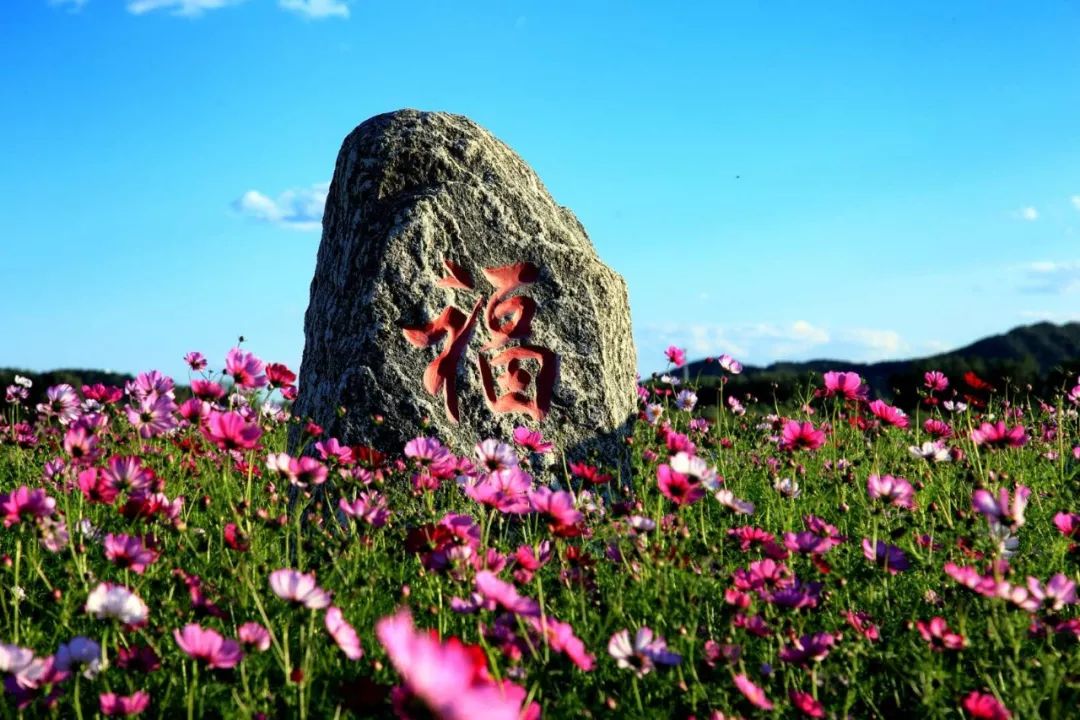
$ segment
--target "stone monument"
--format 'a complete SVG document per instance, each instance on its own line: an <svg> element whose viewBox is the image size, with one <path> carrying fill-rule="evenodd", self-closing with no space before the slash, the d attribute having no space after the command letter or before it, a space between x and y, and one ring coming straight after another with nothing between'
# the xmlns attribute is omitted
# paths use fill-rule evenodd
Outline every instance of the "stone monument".
<svg viewBox="0 0 1080 720"><path fill-rule="evenodd" d="M407 440L420 434L435 435L456 452L467 452L477 440L493 437L509 442L516 426L539 430L569 462L591 458L615 467L623 465L626 437L635 412L635 356L625 281L600 261L582 225L569 210L556 204L531 168L508 147L465 116L402 109L366 120L345 139L339 154L324 213L322 237L305 320L305 342L295 414L311 418L344 443L372 445L383 451L399 452Z"/></svg>

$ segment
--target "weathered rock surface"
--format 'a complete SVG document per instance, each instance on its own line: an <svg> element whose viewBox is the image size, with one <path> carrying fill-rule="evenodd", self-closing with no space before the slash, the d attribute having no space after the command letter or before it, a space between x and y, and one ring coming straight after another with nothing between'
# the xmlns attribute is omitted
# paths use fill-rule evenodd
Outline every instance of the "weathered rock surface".
<svg viewBox="0 0 1080 720"><path fill-rule="evenodd" d="M459 453L488 436L508 440L518 424L540 430L570 461L593 456L618 467L625 456L624 438L635 409L635 357L625 281L600 261L583 227L569 210L556 204L531 168L503 143L464 116L404 110L369 118L346 138L339 154L324 214L322 238L305 321L305 344L295 413L312 418L342 442L371 444L394 452L416 434L434 434ZM512 346L523 349L498 356Z"/></svg>

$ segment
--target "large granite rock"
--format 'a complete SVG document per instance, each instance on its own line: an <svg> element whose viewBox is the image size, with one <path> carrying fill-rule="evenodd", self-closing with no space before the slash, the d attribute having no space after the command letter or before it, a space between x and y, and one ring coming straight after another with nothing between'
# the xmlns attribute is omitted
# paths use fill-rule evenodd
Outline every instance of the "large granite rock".
<svg viewBox="0 0 1080 720"><path fill-rule="evenodd" d="M571 461L592 456L619 467L625 455L625 436L635 409L635 357L625 281L600 261L583 227L569 210L556 204L531 168L504 144L463 115L403 110L370 118L344 139L325 207L322 238L305 321L305 344L295 413L310 417L343 442L368 444L394 452L416 434L434 434L460 453L487 436L509 440L516 425L539 430Z"/></svg>

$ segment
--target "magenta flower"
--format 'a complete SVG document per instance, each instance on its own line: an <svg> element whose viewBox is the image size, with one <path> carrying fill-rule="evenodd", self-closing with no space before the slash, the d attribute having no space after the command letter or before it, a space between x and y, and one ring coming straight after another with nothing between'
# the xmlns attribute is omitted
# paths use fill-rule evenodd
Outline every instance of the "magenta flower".
<svg viewBox="0 0 1080 720"><path fill-rule="evenodd" d="M858 373L852 372L844 372L831 371L824 373L825 397L836 396L852 400L864 399L867 394L867 389Z"/></svg>
<svg viewBox="0 0 1080 720"><path fill-rule="evenodd" d="M7 494L0 494L0 511L3 515L3 524L6 529L25 520L37 521L50 516L55 512L56 501L47 495L43 489L31 489L24 485Z"/></svg>
<svg viewBox="0 0 1080 720"><path fill-rule="evenodd" d="M685 474L677 472L668 464L661 464L657 469L657 478L660 491L670 500L678 505L690 505L700 500L705 494L705 488L701 483Z"/></svg>
<svg viewBox="0 0 1080 720"><path fill-rule="evenodd" d="M1053 521L1055 526L1061 534L1069 538L1076 540L1080 540L1080 514L1074 513L1060 512L1054 515Z"/></svg>
<svg viewBox="0 0 1080 720"><path fill-rule="evenodd" d="M152 395L144 398L136 398L136 406L126 405L124 409L128 420L142 438L158 437L164 435L178 427L178 422L174 414L178 409L174 400L168 395Z"/></svg>
<svg viewBox="0 0 1080 720"><path fill-rule="evenodd" d="M684 350L672 345L667 348L665 354L670 363L671 363L676 367L681 367L684 365L686 357Z"/></svg>
<svg viewBox="0 0 1080 720"><path fill-rule="evenodd" d="M327 609L324 620L327 631L348 659L356 661L363 657L363 652L359 638L355 630L344 618L342 612L339 608L332 606Z"/></svg>
<svg viewBox="0 0 1080 720"><path fill-rule="evenodd" d="M405 456L410 458L419 466L436 477L441 478L452 477L454 470L455 458L437 439L420 436L407 442L404 449Z"/></svg>
<svg viewBox="0 0 1080 720"><path fill-rule="evenodd" d="M779 654L780 659L784 662L797 665L807 665L811 662L819 662L827 657L836 641L836 636L829 633L824 632L804 635L781 648Z"/></svg>
<svg viewBox="0 0 1080 720"><path fill-rule="evenodd" d="M348 516L362 521L375 528L379 528L385 525L390 516L386 497L375 491L361 492L351 504L342 497L339 501L339 508Z"/></svg>
<svg viewBox="0 0 1080 720"><path fill-rule="evenodd" d="M529 492L529 501L533 510L551 517L556 528L564 530L574 527L584 519L582 513L575 508L573 496L565 491L554 491L545 485Z"/></svg>
<svg viewBox="0 0 1080 720"><path fill-rule="evenodd" d="M522 514L530 511L529 494L532 484L532 478L520 468L515 467L487 473L478 480L464 484L464 493L477 502L497 509L501 512L509 514Z"/></svg>
<svg viewBox="0 0 1080 720"><path fill-rule="evenodd" d="M293 458L282 452L269 454L266 461L267 469L286 479L292 485L303 489L311 485L320 485L326 481L329 471L323 463L313 457L305 456L298 458Z"/></svg>
<svg viewBox="0 0 1080 720"><path fill-rule="evenodd" d="M1012 717L1011 712L992 695L973 690L962 700L962 707L969 716L981 720L1008 720Z"/></svg>
<svg viewBox="0 0 1080 720"><path fill-rule="evenodd" d="M909 420L906 414L898 408L891 406L880 400L873 400L868 406L872 414L879 419L882 423L900 428L907 428L909 425Z"/></svg>
<svg viewBox="0 0 1080 720"><path fill-rule="evenodd" d="M239 387L247 389L254 389L266 386L268 381L264 373L265 364L253 354L234 347L227 354L225 372L230 375Z"/></svg>
<svg viewBox="0 0 1080 720"><path fill-rule="evenodd" d="M199 379L192 380L191 388L193 395L197 398L209 402L215 402L225 396L225 391L220 384L209 380Z"/></svg>
<svg viewBox="0 0 1080 720"><path fill-rule="evenodd" d="M755 684L744 674L734 676L733 680L737 688L751 704L760 709L765 710L772 710L774 706L768 699L765 694L764 690Z"/></svg>
<svg viewBox="0 0 1080 720"><path fill-rule="evenodd" d="M816 450L825 444L826 437L824 431L815 429L811 422L800 422L796 420L788 420L783 426L779 448L791 451L802 449Z"/></svg>
<svg viewBox="0 0 1080 720"><path fill-rule="evenodd" d="M237 631L237 638L244 645L252 648L259 652L264 652L269 649L272 641L269 631L265 627L258 623L254 622L246 622L239 627Z"/></svg>
<svg viewBox="0 0 1080 720"><path fill-rule="evenodd" d="M953 429L949 424L941 420L934 418L929 418L923 423L923 428L928 434L937 439L944 440L953 437Z"/></svg>
<svg viewBox="0 0 1080 720"><path fill-rule="evenodd" d="M874 545L869 538L864 538L862 544L864 556L882 566L892 575L909 569L910 564L906 556L900 548L879 540Z"/></svg>
<svg viewBox="0 0 1080 720"><path fill-rule="evenodd" d="M941 371L929 371L924 373L924 386L934 392L941 392L945 390L949 387L949 380Z"/></svg>
<svg viewBox="0 0 1080 720"><path fill-rule="evenodd" d="M108 533L104 541L105 557L121 568L129 568L138 574L142 574L146 568L158 558L158 552L145 546L142 539L136 536L129 536L124 534L116 535Z"/></svg>
<svg viewBox="0 0 1080 720"><path fill-rule="evenodd" d="M282 388L290 386L296 381L297 377L286 365L279 363L272 363L265 366L265 373L270 387L275 387Z"/></svg>
<svg viewBox="0 0 1080 720"><path fill-rule="evenodd" d="M1029 439L1023 426L1019 425L1009 429L1004 422L999 421L994 423L984 422L976 429L971 431L971 439L976 445L985 446L992 448L1021 447L1027 443Z"/></svg>
<svg viewBox="0 0 1080 720"><path fill-rule="evenodd" d="M540 615L540 607L538 602L531 598L520 595L512 584L502 581L492 572L485 570L476 574L476 589L483 599L492 607L499 606L514 614L527 617L535 617Z"/></svg>
<svg viewBox="0 0 1080 720"><path fill-rule="evenodd" d="M810 694L805 692L794 690L789 691L789 697L793 704L800 712L805 717L818 719L826 717L824 706Z"/></svg>
<svg viewBox="0 0 1080 720"><path fill-rule="evenodd" d="M883 500L895 506L911 510L915 509L914 494L914 489L906 479L889 475L880 476L872 474L868 476L867 487L870 498Z"/></svg>
<svg viewBox="0 0 1080 720"><path fill-rule="evenodd" d="M99 706L101 714L108 717L132 717L140 715L149 707L151 697L148 692L140 690L128 696L120 696L112 692L102 693L99 697Z"/></svg>
<svg viewBox="0 0 1080 720"><path fill-rule="evenodd" d="M945 619L939 616L935 616L929 621L918 620L916 624L919 633L935 652L941 652L947 650L960 650L967 646L967 641L964 636L951 631Z"/></svg>
<svg viewBox="0 0 1080 720"><path fill-rule="evenodd" d="M580 669L587 672L592 670L595 665L595 658L587 652L583 642L574 634L572 626L548 616L530 618L531 624L541 635L552 649L565 654Z"/></svg>
<svg viewBox="0 0 1080 720"><path fill-rule="evenodd" d="M207 365L207 360L201 352L195 351L190 351L184 356L184 360L191 370L198 372L206 369Z"/></svg>
<svg viewBox="0 0 1080 720"><path fill-rule="evenodd" d="M174 630L173 636L181 650L194 660L205 662L208 667L216 669L228 669L236 666L243 657L243 653L238 643L234 640L223 638L219 633L212 629L205 629L194 623L186 625L182 630Z"/></svg>
<svg viewBox="0 0 1080 720"><path fill-rule="evenodd" d="M615 659L618 667L633 670L637 676L641 677L650 672L657 665L676 665L682 662L681 655L668 651L666 642L663 638L655 636L651 628L643 627L637 631L632 640L628 629L621 630L612 635L607 646L609 654Z"/></svg>
<svg viewBox="0 0 1080 720"><path fill-rule="evenodd" d="M305 574L293 569L281 569L270 573L269 582L272 590L281 599L303 605L311 609L322 609L328 606L331 600L330 593L318 587L314 575Z"/></svg>
<svg viewBox="0 0 1080 720"><path fill-rule="evenodd" d="M206 425L202 428L203 434L220 448L224 450L247 450L255 448L263 432L257 424L250 424L236 411L223 412L211 411Z"/></svg>
<svg viewBox="0 0 1080 720"><path fill-rule="evenodd" d="M515 443L536 453L547 453L554 449L554 444L545 441L542 435L539 431L532 431L525 427L519 426L513 432L513 438Z"/></svg>
<svg viewBox="0 0 1080 720"><path fill-rule="evenodd" d="M499 683L492 679L487 671L483 652L475 653L455 639L443 643L430 633L415 631L409 611L404 609L393 616L381 619L376 625L376 635L388 654L390 661L403 679L406 697L423 704L436 717L446 720L471 720L478 717L487 720L517 720L530 716L522 706L526 696L524 688L507 681Z"/></svg>

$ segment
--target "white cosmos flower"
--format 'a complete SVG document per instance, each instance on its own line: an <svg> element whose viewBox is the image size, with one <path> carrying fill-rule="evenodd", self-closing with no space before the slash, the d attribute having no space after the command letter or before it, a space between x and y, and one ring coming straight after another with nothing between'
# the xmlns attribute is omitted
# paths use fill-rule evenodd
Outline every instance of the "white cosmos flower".
<svg viewBox="0 0 1080 720"><path fill-rule="evenodd" d="M146 621L148 616L148 607L137 595L125 586L102 582L89 594L85 607L86 612L98 619L117 619L128 625L137 625Z"/></svg>

